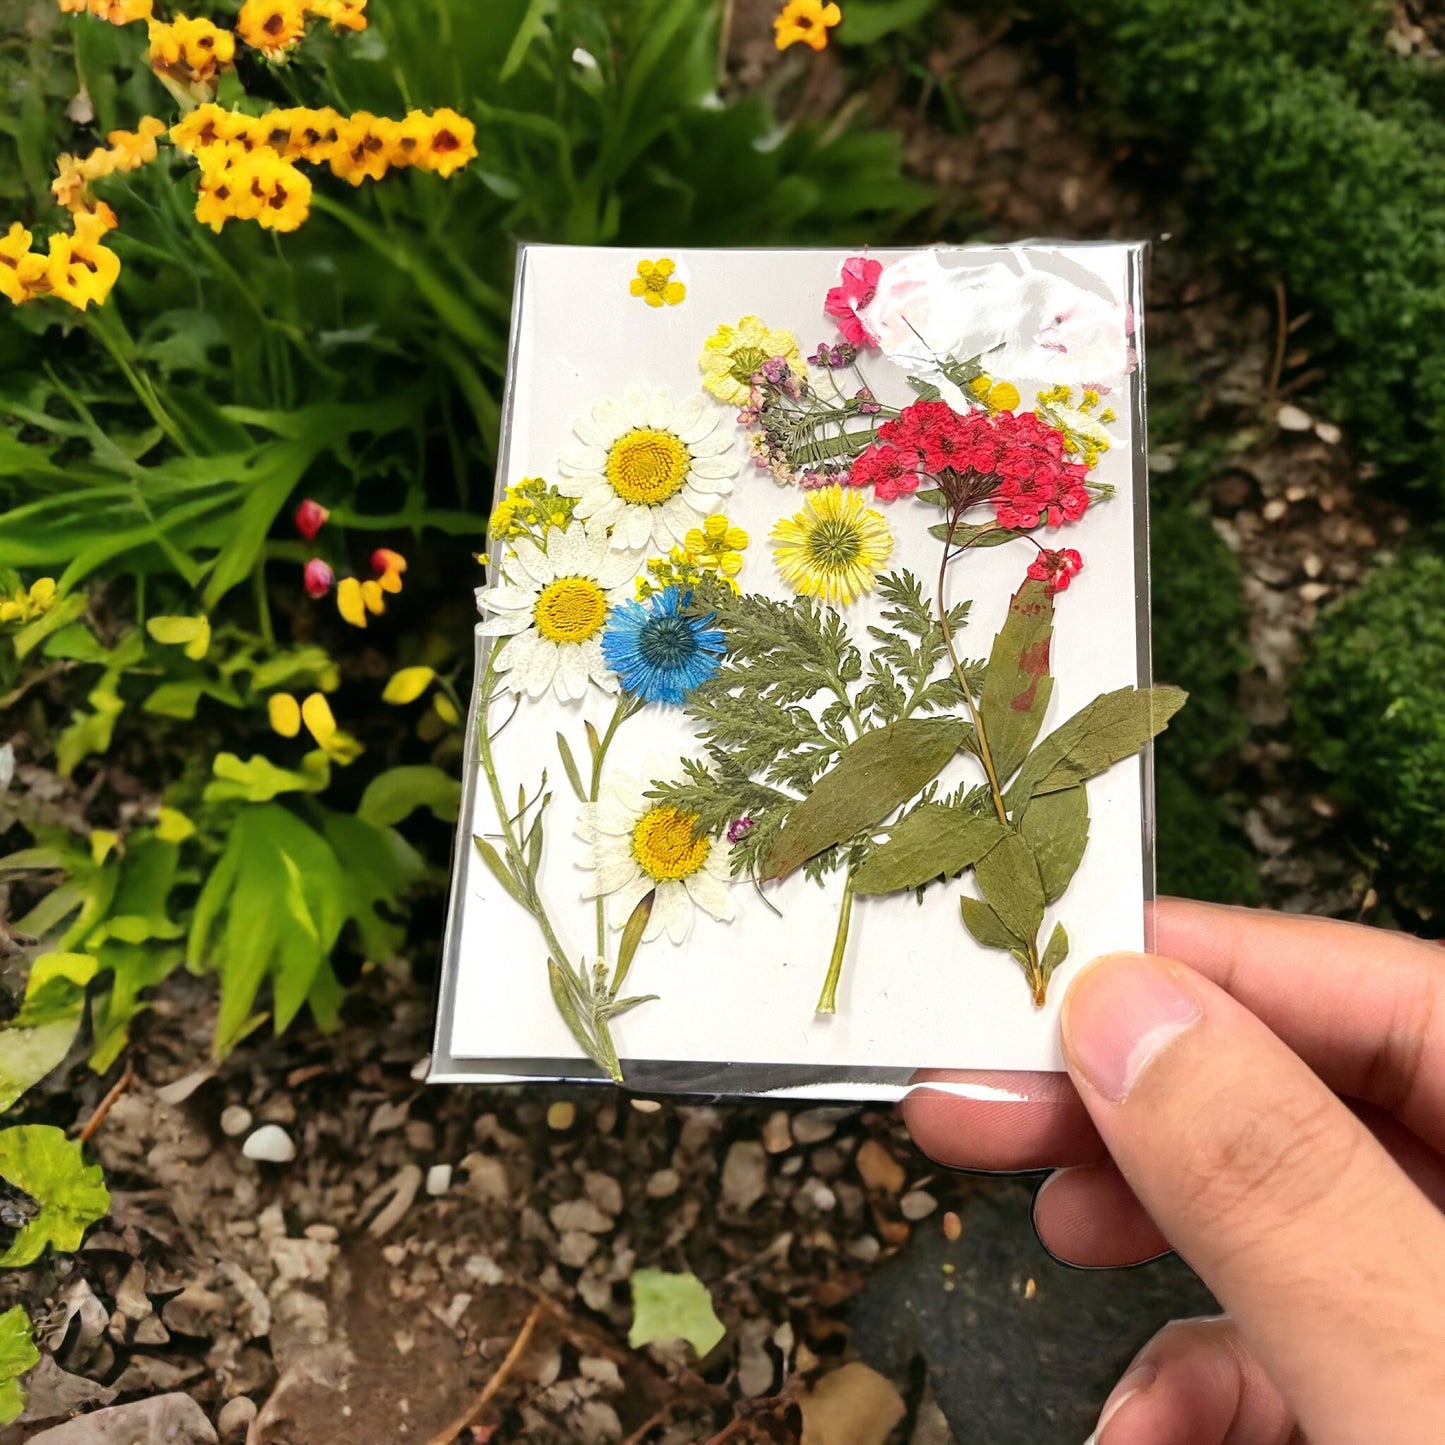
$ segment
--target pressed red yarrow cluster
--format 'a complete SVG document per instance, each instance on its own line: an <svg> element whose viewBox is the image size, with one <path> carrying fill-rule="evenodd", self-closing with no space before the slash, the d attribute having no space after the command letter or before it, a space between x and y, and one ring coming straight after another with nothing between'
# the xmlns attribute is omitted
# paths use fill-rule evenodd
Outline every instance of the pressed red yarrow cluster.
<svg viewBox="0 0 1445 1445"><path fill-rule="evenodd" d="M958 412L942 401L921 400L878 428L879 441L854 460L849 482L855 486L872 485L879 500L890 501L917 490L923 477L935 479L952 513L984 501L993 507L998 526L1019 532L1076 521L1089 507L1090 494L1086 485L1087 467L1068 459L1062 434L1030 412L982 411Z"/></svg>

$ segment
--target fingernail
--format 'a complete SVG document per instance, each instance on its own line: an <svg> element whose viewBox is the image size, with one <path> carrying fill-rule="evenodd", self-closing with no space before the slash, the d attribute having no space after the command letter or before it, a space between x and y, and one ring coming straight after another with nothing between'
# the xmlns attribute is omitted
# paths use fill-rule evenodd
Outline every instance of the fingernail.
<svg viewBox="0 0 1445 1445"><path fill-rule="evenodd" d="M1150 1062L1201 1016L1199 1006L1168 967L1144 955L1119 954L1095 962L1076 979L1066 996L1062 1026L1066 1050L1071 1060L1099 1093L1114 1103L1123 1100Z"/></svg>
<svg viewBox="0 0 1445 1445"><path fill-rule="evenodd" d="M1117 1385L1104 1406L1092 1440L1095 1445L1102 1445L1104 1432L1110 1421L1128 1400L1140 1394L1151 1386L1157 1378L1157 1369L1151 1365L1140 1365L1130 1369Z"/></svg>

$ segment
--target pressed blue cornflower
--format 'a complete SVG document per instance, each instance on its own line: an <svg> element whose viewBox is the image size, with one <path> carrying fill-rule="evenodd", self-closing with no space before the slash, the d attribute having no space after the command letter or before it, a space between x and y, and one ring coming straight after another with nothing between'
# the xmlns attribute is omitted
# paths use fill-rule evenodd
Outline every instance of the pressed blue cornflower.
<svg viewBox="0 0 1445 1445"><path fill-rule="evenodd" d="M726 646L723 632L713 625L715 614L691 618L679 610L690 597L671 585L642 602L625 601L612 608L602 639L603 659L618 675L623 689L647 702L682 704L687 695L717 672Z"/></svg>

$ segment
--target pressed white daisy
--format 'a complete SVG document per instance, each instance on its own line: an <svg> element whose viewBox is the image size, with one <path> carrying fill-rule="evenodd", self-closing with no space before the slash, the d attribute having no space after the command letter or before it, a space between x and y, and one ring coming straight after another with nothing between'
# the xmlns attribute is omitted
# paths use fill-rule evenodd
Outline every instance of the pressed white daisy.
<svg viewBox="0 0 1445 1445"><path fill-rule="evenodd" d="M498 657L497 668L512 691L537 698L552 688L563 700L583 697L590 679L609 692L617 691L618 680L605 661L602 649L603 630L611 605L630 596L640 558L634 553L613 551L605 537L591 535L578 525L547 530L545 551L530 538L516 538L501 564L501 584L476 590L478 606L485 614L481 632L509 638Z"/></svg>
<svg viewBox="0 0 1445 1445"><path fill-rule="evenodd" d="M613 548L642 548L650 545L663 552L679 545L731 489L739 468L731 426L718 430L725 416L699 392L676 405L666 387L648 394L638 385L628 385L621 400L603 399L573 425L579 442L561 451L558 465L580 497L575 513L594 531L609 531Z"/></svg>
<svg viewBox="0 0 1445 1445"><path fill-rule="evenodd" d="M694 904L719 921L730 921L736 913L730 890L730 844L718 838L692 836L695 817L645 796L656 781L670 781L681 769L649 768L646 779L623 773L611 773L603 783L598 802L581 805L576 833L588 844L580 861L593 874L582 890L585 897L607 896L613 900L612 927L622 928L641 899L654 889L656 894L643 940L651 940L665 931L672 942L681 944L688 935Z"/></svg>

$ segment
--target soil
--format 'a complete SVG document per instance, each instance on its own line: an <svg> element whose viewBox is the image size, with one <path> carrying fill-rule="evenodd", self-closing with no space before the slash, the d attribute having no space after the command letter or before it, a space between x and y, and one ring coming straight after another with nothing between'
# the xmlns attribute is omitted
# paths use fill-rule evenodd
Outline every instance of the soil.
<svg viewBox="0 0 1445 1445"><path fill-rule="evenodd" d="M103 1081L76 1065L34 1091L22 1118L79 1127L127 1064L135 1076L92 1135L113 1194L112 1214L78 1253L0 1276L0 1305L23 1298L38 1315L38 1340L61 1369L32 1384L31 1417L0 1435L2 1445L53 1426L89 1388L92 1406L189 1395L229 1440L255 1445L607 1441L644 1445L799 1439L797 1397L807 1383L860 1352L898 1385L907 1411L892 1440L1078 1445L1118 1369L1169 1314L1207 1309L1208 1297L1177 1262L1106 1277L1068 1271L1049 1260L1028 1229L1028 1184L945 1173L916 1154L892 1113L631 1100L614 1092L424 1088L419 1079L432 1013L424 958L416 972L372 970L351 993L340 1033L250 1040L221 1066L206 1065L214 1010L211 986L179 973L138 1023L129 1056ZM1100 150L1065 92L1007 32L940 17L927 85L885 73L868 96L881 120L904 127L910 166L944 196L930 234L1147 236L1156 242L1149 335L1197 376L1197 420L1230 441L1228 465L1210 482L1202 504L1244 566L1253 664L1240 689L1251 732L1233 786L1250 799L1245 826L1271 900L1292 908L1356 914L1371 907L1367 881L1325 839L1331 808L1287 745L1283 680L1318 610L1404 528L1403 516L1368 496L1345 437L1297 400L1311 369L1288 296L1201 268L1180 218L1155 199L1129 153ZM629 1347L631 1275L641 1267L694 1272L707 1283L729 1335L700 1362L683 1347ZM784 65L808 73L801 107L830 115L846 96L835 55L777 57L767 30L773 4L738 3L733 19L732 84L757 87ZM245 1158L241 1143L261 1123L278 1125L297 1151L285 1164ZM941 124L945 89L974 122L965 133ZM84 810L85 800L54 781L56 810ZM1407 4L1400 13L1409 44L1429 43ZM503 1383L474 1419L458 1424L501 1371ZM1176 461L1166 440L1154 453L1162 474Z"/></svg>

